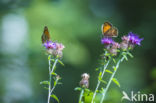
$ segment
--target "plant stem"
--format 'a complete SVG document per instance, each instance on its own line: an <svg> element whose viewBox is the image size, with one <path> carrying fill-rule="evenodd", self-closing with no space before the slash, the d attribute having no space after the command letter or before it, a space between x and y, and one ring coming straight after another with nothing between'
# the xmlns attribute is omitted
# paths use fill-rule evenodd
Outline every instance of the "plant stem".
<svg viewBox="0 0 156 103"><path fill-rule="evenodd" d="M84 89L82 88L79 99L79 102L77 103L81 103L84 92Z"/></svg>
<svg viewBox="0 0 156 103"><path fill-rule="evenodd" d="M91 103L93 103L94 99L96 95L96 93L100 85L101 81L99 79L95 90L93 95ZM104 64L102 75L101 76L101 80L103 78L105 71L111 59L109 57L109 59L105 65Z"/></svg>
<svg viewBox="0 0 156 103"><path fill-rule="evenodd" d="M107 92L112 80L113 79L116 72L118 68L120 63L124 60L124 56L120 59L119 60L116 65L116 67L115 65L116 71L115 69L110 79L109 80L108 84L107 84L106 88L102 94L102 98L100 103L103 103L104 97L105 99L106 92Z"/></svg>
<svg viewBox="0 0 156 103"><path fill-rule="evenodd" d="M52 95L52 93L56 86L57 85L54 85L51 90L50 92ZM56 81L56 84L58 83L58 78Z"/></svg>
<svg viewBox="0 0 156 103"><path fill-rule="evenodd" d="M58 60L59 59L55 59L55 61L52 67L52 69L50 68L51 64L51 57L50 55L49 64L49 86L48 99L48 103L50 103L50 98L51 94L55 87L51 89L51 73L53 72Z"/></svg>

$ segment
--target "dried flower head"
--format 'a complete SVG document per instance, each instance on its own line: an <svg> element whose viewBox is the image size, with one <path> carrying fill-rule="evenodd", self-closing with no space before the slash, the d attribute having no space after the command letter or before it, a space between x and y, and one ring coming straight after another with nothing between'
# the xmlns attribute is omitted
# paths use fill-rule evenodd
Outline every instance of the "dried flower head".
<svg viewBox="0 0 156 103"><path fill-rule="evenodd" d="M109 50L110 54L114 55L115 57L117 55L117 51L119 47L120 49L120 44L116 42L113 42L113 44L111 48Z"/></svg>
<svg viewBox="0 0 156 103"><path fill-rule="evenodd" d="M89 86L89 78L90 78L89 74L85 73L84 73L81 75L82 79L80 82L80 86L85 87L83 88L88 88Z"/></svg>

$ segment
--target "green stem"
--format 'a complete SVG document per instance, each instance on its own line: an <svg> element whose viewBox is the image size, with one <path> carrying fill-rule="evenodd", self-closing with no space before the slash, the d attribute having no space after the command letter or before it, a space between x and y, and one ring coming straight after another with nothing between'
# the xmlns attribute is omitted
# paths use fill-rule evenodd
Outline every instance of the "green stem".
<svg viewBox="0 0 156 103"><path fill-rule="evenodd" d="M84 92L84 89L82 89L80 95L79 99L79 103L81 103Z"/></svg>
<svg viewBox="0 0 156 103"><path fill-rule="evenodd" d="M102 94L102 98L100 103L103 103L104 97L105 99L106 92L107 92L109 87L110 87L111 82L114 77L115 74L120 64L124 59L124 56L120 59L119 60L116 65L116 67L115 65L116 71L115 69L110 79L109 80L108 84L107 84L106 88Z"/></svg>
<svg viewBox="0 0 156 103"><path fill-rule="evenodd" d="M55 88L55 87L51 89L51 73L53 72L58 60L59 59L55 59L55 61L52 67L52 69L50 68L51 64L51 57L50 55L49 64L49 86L48 99L48 103L50 103L50 97L53 90L51 90Z"/></svg>
<svg viewBox="0 0 156 103"><path fill-rule="evenodd" d="M55 89L56 85L54 85L51 90L50 92L52 95L53 90ZM56 79L56 84L57 84L59 79Z"/></svg>
<svg viewBox="0 0 156 103"><path fill-rule="evenodd" d="M100 85L101 81L99 79L95 90L93 95L91 103L93 103L94 99L95 99L96 93ZM109 59L105 65L104 64L103 71L101 76L101 80L103 78L105 71L111 59L109 57Z"/></svg>

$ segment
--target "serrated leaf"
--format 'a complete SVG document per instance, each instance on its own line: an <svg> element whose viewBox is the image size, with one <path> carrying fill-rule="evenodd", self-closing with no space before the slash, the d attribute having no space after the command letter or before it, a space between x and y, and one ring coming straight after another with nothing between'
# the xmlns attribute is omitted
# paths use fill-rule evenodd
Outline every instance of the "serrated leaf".
<svg viewBox="0 0 156 103"><path fill-rule="evenodd" d="M132 58L135 57L129 52L126 53Z"/></svg>
<svg viewBox="0 0 156 103"><path fill-rule="evenodd" d="M54 72L53 72L50 74L55 76L58 75Z"/></svg>
<svg viewBox="0 0 156 103"><path fill-rule="evenodd" d="M112 74L112 72L110 70L106 69L105 72Z"/></svg>
<svg viewBox="0 0 156 103"><path fill-rule="evenodd" d="M59 100L57 96L53 94L50 96L53 98L59 103Z"/></svg>
<svg viewBox="0 0 156 103"><path fill-rule="evenodd" d="M117 79L115 78L112 79L112 80L116 85L120 87L120 85Z"/></svg>
<svg viewBox="0 0 156 103"><path fill-rule="evenodd" d="M39 83L42 84L46 84L44 85L48 84L49 86L49 81L43 81Z"/></svg>
<svg viewBox="0 0 156 103"><path fill-rule="evenodd" d="M77 91L81 91L83 89L79 87L77 87L73 90Z"/></svg>
<svg viewBox="0 0 156 103"><path fill-rule="evenodd" d="M63 62L58 59L58 62L63 66L64 66Z"/></svg>

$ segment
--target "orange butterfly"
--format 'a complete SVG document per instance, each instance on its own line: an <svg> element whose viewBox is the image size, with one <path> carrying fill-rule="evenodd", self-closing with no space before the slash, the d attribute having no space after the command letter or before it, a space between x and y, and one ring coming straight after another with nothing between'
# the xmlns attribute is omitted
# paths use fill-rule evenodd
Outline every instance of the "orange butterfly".
<svg viewBox="0 0 156 103"><path fill-rule="evenodd" d="M41 39L42 39L42 43L45 43L46 41L50 41L50 34L49 33L47 25L46 27L45 25L44 29Z"/></svg>
<svg viewBox="0 0 156 103"><path fill-rule="evenodd" d="M106 23L102 24L102 29L101 27L102 31L102 34L106 37L117 37L118 35L118 29L112 26L112 24L108 22L104 22Z"/></svg>

